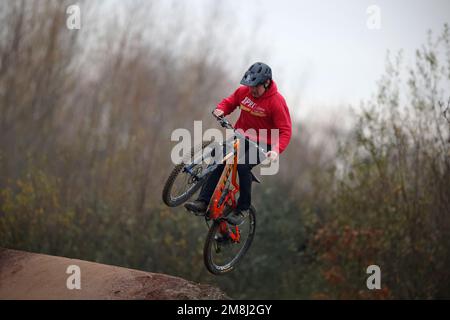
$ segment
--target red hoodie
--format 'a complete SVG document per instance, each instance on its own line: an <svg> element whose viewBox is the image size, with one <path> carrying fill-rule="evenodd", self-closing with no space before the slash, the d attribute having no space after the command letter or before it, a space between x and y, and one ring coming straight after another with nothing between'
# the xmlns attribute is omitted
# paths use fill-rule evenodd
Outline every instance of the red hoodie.
<svg viewBox="0 0 450 320"><path fill-rule="evenodd" d="M220 103L217 108L223 111L225 116L234 111L238 105L241 110L240 116L235 125L235 128L245 130L252 129L256 130L257 136L250 134L245 135L253 141L264 142L271 145L272 150L280 154L285 150L291 138L292 126L290 115L287 105L283 96L279 93L275 82L273 80L268 90L260 98L254 98L251 93L249 87L245 86L241 86L231 95ZM279 139L278 144L271 139L270 129L279 129ZM267 129L267 139L259 136L258 129Z"/></svg>

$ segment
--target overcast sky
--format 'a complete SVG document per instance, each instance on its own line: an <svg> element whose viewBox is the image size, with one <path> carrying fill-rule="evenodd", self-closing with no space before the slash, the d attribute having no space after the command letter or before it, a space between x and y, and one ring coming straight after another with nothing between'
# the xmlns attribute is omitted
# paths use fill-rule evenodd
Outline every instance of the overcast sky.
<svg viewBox="0 0 450 320"><path fill-rule="evenodd" d="M233 23L239 32L239 41L254 44L255 48L248 57L248 63L245 67L229 61L231 73L239 77L252 62L259 61L267 62L273 69L274 78L279 84L280 90L291 104L291 109L301 118L321 117L329 109L336 110L350 104L357 107L361 100L369 99L376 89L376 83L384 70L387 49L394 53L403 48L405 60L412 61L416 50L427 40L427 30L431 29L437 33L442 31L444 23L450 23L450 0L378 0L374 1L362 0L235 0L172 0L178 5L183 5L186 9L186 16L182 19L190 22L184 27L191 32L202 32L195 25L205 29L215 21L200 21L210 15L202 15L202 10L215 3ZM379 7L380 29L368 29L368 20L374 21L376 13L366 11L373 5ZM170 10L163 14L166 22L178 18L170 14ZM249 37L256 23L259 31L256 37ZM170 1L162 0L151 0L166 5ZM227 35L228 30L224 29L222 34ZM235 80L238 87L240 79Z"/></svg>
<svg viewBox="0 0 450 320"><path fill-rule="evenodd" d="M387 49L394 53L404 48L405 59L411 59L416 49L426 41L428 28L440 33L445 22L450 23L450 0L380 0L376 1L358 0L330 0L310 1L288 0L226 0L230 8L228 14L237 15L240 29L245 31L250 22L258 22L260 30L256 41L262 42L270 51L268 56L257 51L251 56L249 61L266 59L273 68L274 77L281 83L281 88L289 100L298 94L300 105L299 115L305 115L319 107L333 107L350 104L357 106L362 99L368 99L375 90L377 80L383 72ZM372 5L376 5L380 10L380 29L369 29L366 24L375 14L366 10ZM207 6L212 0L190 0L198 6Z"/></svg>

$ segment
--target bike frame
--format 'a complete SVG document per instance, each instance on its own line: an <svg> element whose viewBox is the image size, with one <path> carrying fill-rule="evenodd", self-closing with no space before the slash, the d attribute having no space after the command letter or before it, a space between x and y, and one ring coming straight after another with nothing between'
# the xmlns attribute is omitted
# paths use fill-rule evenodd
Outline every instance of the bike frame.
<svg viewBox="0 0 450 320"><path fill-rule="evenodd" d="M232 230L233 228L223 218L223 214L225 207L227 204L233 209L237 207L236 196L240 189L239 185L237 182L237 172L239 155L240 139L244 139L255 146L260 152L264 153L266 151L255 143L249 140L242 134L236 131L228 121L222 117L216 117L222 127L234 130L234 133L233 140L230 139L233 146L233 151L224 156L222 160L221 159L222 165L225 161L225 166L221 176L212 196L207 211L207 218L220 223L220 232L223 234L228 234L233 242L240 242L240 234L238 226L234 226L235 234ZM194 166L204 160L202 154L189 165L184 167L182 171L189 173L195 180L202 180L210 173L217 168L218 164L211 165L203 172L199 175L195 174L192 170ZM225 189L226 184L230 176L231 173L231 183L233 190ZM224 143L228 145L229 141L228 140Z"/></svg>
<svg viewBox="0 0 450 320"><path fill-rule="evenodd" d="M239 185L237 182L237 169L239 154L240 140L235 137L233 144L233 152L225 156L224 159L226 162L224 169L213 194L208 208L209 218L215 221L219 220L220 226L220 231L223 235L227 233L234 242L240 242L240 236L239 227L235 226L236 233L234 233L226 222L222 219L225 206L231 202L231 208L236 208L236 195L240 189ZM232 190L224 189L231 173L231 184L234 188ZM233 154L232 161L230 160Z"/></svg>

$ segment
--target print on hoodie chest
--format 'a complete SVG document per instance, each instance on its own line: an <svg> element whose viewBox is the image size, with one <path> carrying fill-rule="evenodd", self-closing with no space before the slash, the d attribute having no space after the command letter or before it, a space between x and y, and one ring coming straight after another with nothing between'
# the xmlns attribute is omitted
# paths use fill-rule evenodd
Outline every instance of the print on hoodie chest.
<svg viewBox="0 0 450 320"><path fill-rule="evenodd" d="M249 98L245 97L241 102L240 105L240 109L250 113L251 114L255 116L263 117L267 117L266 110L266 109L260 106Z"/></svg>

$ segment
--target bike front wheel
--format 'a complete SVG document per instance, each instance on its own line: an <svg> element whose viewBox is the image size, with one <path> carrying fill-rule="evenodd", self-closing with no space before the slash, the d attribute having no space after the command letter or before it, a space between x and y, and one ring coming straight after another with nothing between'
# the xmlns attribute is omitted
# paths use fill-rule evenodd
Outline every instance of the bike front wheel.
<svg viewBox="0 0 450 320"><path fill-rule="evenodd" d="M233 270L235 267L242 259L250 247L254 237L256 228L256 212L255 207L251 206L247 217L238 227L230 225L222 220L215 220L210 228L205 242L203 255L205 265L209 272L216 275L222 275ZM237 242L229 238L229 236L223 235L223 223L225 223L229 231L231 230L235 235L239 229L240 237L240 241Z"/></svg>
<svg viewBox="0 0 450 320"><path fill-rule="evenodd" d="M187 165L186 163L182 163L175 166L167 179L163 189L162 196L163 202L170 207L175 207L180 205L189 199L201 186L205 180L195 180L193 176L183 170ZM191 159L194 159L198 157L202 157L203 150L212 144L209 140L200 145L192 148L191 153ZM207 167L206 163L203 161L192 166L192 172L197 175L201 174Z"/></svg>

